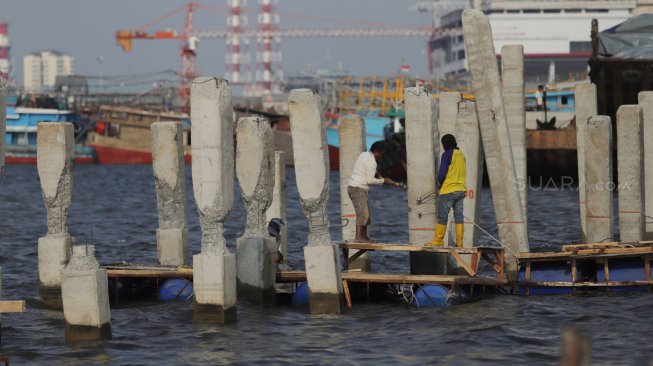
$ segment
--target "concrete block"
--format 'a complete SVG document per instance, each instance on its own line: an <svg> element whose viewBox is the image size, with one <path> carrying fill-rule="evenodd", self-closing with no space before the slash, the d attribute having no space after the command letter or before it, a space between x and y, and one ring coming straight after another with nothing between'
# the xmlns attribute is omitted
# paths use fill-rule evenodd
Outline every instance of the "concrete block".
<svg viewBox="0 0 653 366"><path fill-rule="evenodd" d="M38 266L41 298L46 304L61 309L61 272L68 264L71 251L72 240L70 236L61 234L56 234L39 238L38 243Z"/></svg>
<svg viewBox="0 0 653 366"><path fill-rule="evenodd" d="M241 238L237 240L237 269L238 291L239 297L264 306L275 305L275 300L276 266L274 254L277 249L275 238L252 237L250 238Z"/></svg>
<svg viewBox="0 0 653 366"><path fill-rule="evenodd" d="M528 187L526 137L525 106L524 71L524 49L523 45L504 45L501 50L502 82L502 90L513 156L520 199L522 206L522 212L524 216L524 222L527 228L528 208Z"/></svg>
<svg viewBox="0 0 653 366"><path fill-rule="evenodd" d="M327 211L329 191L329 172L328 149L325 130L324 115L320 96L315 91L308 89L295 89L290 92L288 104L289 108L291 131L293 138L293 156L295 168L296 182L303 210L309 222L308 246L331 244Z"/></svg>
<svg viewBox="0 0 653 366"><path fill-rule="evenodd" d="M612 130L610 116L595 116L589 118L584 131L585 139L584 143L585 149L585 184L587 239L587 243L596 243L613 240L613 206L612 191L614 187L612 179L613 174L612 147Z"/></svg>
<svg viewBox="0 0 653 366"><path fill-rule="evenodd" d="M232 322L236 320L236 309L237 267L236 256L229 253L222 255L217 255L213 253L202 253L193 256L193 267L195 299L194 314L194 320L200 322L222 323L221 324Z"/></svg>
<svg viewBox="0 0 653 366"><path fill-rule="evenodd" d="M339 123L339 140L340 144L339 155L339 167L340 175L339 179L340 187L340 202L341 216L343 224L342 229L342 241L352 241L355 237L356 226L355 221L356 216L353 204L347 192L348 183L355 164L360 154L366 151L366 140L365 123L364 118L358 115L348 115L340 118ZM355 260L349 265L350 269L358 268L364 271L369 271L370 267L369 253L364 253ZM359 251L355 250L349 250L349 257L354 255Z"/></svg>
<svg viewBox="0 0 653 366"><path fill-rule="evenodd" d="M585 130L590 117L598 116L597 95L596 85L591 83L577 85L575 89L575 112L577 139L577 154L579 187L583 186L587 183L583 180L586 175L585 170L586 165L585 158ZM587 244L586 204L585 189L579 189L579 200L581 220L581 241Z"/></svg>
<svg viewBox="0 0 653 366"><path fill-rule="evenodd" d="M212 253L219 256L226 255L228 251L224 235L224 221L228 215L233 205L235 164L233 112L231 92L227 80L209 77L200 77L193 80L191 87L191 116L192 124L191 129L193 166L192 170L193 190L200 218L200 224L202 233L201 246L202 253Z"/></svg>
<svg viewBox="0 0 653 366"><path fill-rule="evenodd" d="M517 261L512 253L529 251L528 239L518 186L509 132L495 52L489 20L483 12L477 9L467 9L463 13L462 19L464 36L468 60L471 72L482 141L491 187L500 240L511 250L506 253L507 274L512 278L516 277L517 269Z"/></svg>
<svg viewBox="0 0 653 366"><path fill-rule="evenodd" d="M343 292L341 274L340 258L337 247L333 245L320 245L316 246L304 246L304 253L309 291L310 313L316 315L323 314L339 314L342 312L343 300Z"/></svg>
<svg viewBox="0 0 653 366"><path fill-rule="evenodd" d="M159 220L159 228L157 232L157 249L159 263L166 265L181 265L188 264L187 222L184 154L182 128L181 124L177 122L156 122L151 125L153 165Z"/></svg>
<svg viewBox="0 0 653 366"><path fill-rule="evenodd" d="M286 159L284 151L275 151L274 186L272 203L266 212L266 221L269 222L274 218L281 218L285 224L281 226L281 230L280 234L281 240L279 247L279 250L283 256L283 263L288 264L287 260L288 256L287 252L288 242L287 227L286 204L286 171L285 169Z"/></svg>
<svg viewBox="0 0 653 366"><path fill-rule="evenodd" d="M645 208L644 175L644 155L642 123L642 109L637 105L621 105L617 112L617 160L619 184L618 194L619 200L619 224L621 241L643 241L646 230L646 224L644 212Z"/></svg>
<svg viewBox="0 0 653 366"><path fill-rule="evenodd" d="M644 152L644 170L645 192L649 194L645 194L645 216L653 217L653 91L641 91L638 96L638 101L643 113L643 130ZM648 218L646 219L646 232L653 234L653 220Z"/></svg>
<svg viewBox="0 0 653 366"><path fill-rule="evenodd" d="M73 247L73 251L70 261L67 266L61 273L61 286L64 316L66 323L66 342L72 342L111 338L111 324L108 289L108 283L106 270L100 268L94 256L95 250L94 245L77 245Z"/></svg>
<svg viewBox="0 0 653 366"><path fill-rule="evenodd" d="M176 228L166 229L160 228L156 230L157 248L157 254L158 260L160 265L179 266L188 265L190 261L188 242L188 230L185 228Z"/></svg>

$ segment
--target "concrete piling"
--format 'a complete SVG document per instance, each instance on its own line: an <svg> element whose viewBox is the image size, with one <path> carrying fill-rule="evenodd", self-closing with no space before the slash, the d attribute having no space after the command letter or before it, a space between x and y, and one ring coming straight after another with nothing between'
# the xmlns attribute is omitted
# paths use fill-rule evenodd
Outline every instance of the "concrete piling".
<svg viewBox="0 0 653 366"><path fill-rule="evenodd" d="M323 109L319 95L310 89L295 89L290 92L289 101L290 124L293 137L293 151L297 186L303 210L309 221L308 245L304 247L305 264L309 289L310 310L312 314L338 314L342 311L343 293L339 250L331 242L327 209L329 190L329 168Z"/></svg>
<svg viewBox="0 0 653 366"><path fill-rule="evenodd" d="M598 116L597 95L596 85L591 83L577 85L575 89L575 113L577 141L577 155L579 188L587 183L583 180L586 175L585 172L586 163L585 159L585 131L590 117ZM587 236L586 209L586 189L579 189L579 200L581 220L581 240L584 244L588 242Z"/></svg>
<svg viewBox="0 0 653 366"><path fill-rule="evenodd" d="M280 239L279 250L283 258L282 263L287 264L288 253L287 252L288 242L286 208L286 157L284 151L275 151L274 158L274 185L272 202L266 213L266 218L267 222L275 218L280 218L284 223L280 229Z"/></svg>
<svg viewBox="0 0 653 366"><path fill-rule="evenodd" d="M74 245L72 249L72 255L68 264L61 274L62 283L61 287L64 317L66 322L65 335L66 342L90 341L104 339L111 339L111 324L108 289L108 282L106 269L101 269L95 257L95 245Z"/></svg>
<svg viewBox="0 0 653 366"><path fill-rule="evenodd" d="M184 151L183 147L182 128L181 124L177 122L156 122L151 125L153 165L159 220L159 227L156 232L158 261L163 265L181 266L189 263L188 232L187 225L185 175Z"/></svg>
<svg viewBox="0 0 653 366"><path fill-rule="evenodd" d="M38 243L38 266L40 285L39 294L44 302L56 308L61 308L61 272L68 262L71 248L71 238L68 232L67 223L68 209L71 203L73 181L72 177L73 165L74 139L73 126L70 122L40 122L37 127L37 167L42 189L42 195L47 211L47 221L48 231L46 236L39 238Z"/></svg>
<svg viewBox="0 0 653 366"><path fill-rule="evenodd" d="M221 323L236 321L236 256L228 251L224 234L224 222L233 206L234 186L234 163L233 114L231 90L226 80L210 77L200 77L193 80L191 88L191 130L193 165L192 174L194 195L200 217L201 235L201 253L193 256L193 268L195 299L194 319L198 321Z"/></svg>
<svg viewBox="0 0 653 366"><path fill-rule="evenodd" d="M240 119L237 124L236 171L241 189L241 193L247 214L247 219L245 231L242 237L237 240L237 270L238 291L241 297L261 305L273 305L275 301L276 265L275 261L277 248L276 239L269 236L267 228L266 211L272 202L275 177L274 172L274 146L272 132L268 118L255 116Z"/></svg>
<svg viewBox="0 0 653 366"><path fill-rule="evenodd" d="M638 101L643 113L643 129L644 155L645 193L645 202L646 232L648 237L653 236L653 211L653 91L643 91L638 94Z"/></svg>
<svg viewBox="0 0 653 366"><path fill-rule="evenodd" d="M406 131L407 187L409 243L415 245L423 245L434 238L434 227L437 220L435 212L437 207L436 174L439 157L439 135L437 125L437 106L429 90L422 87L412 87L406 89L404 93L406 120ZM446 257L433 253L410 252L410 259L411 273L418 274L443 274L446 266Z"/></svg>
<svg viewBox="0 0 653 366"><path fill-rule="evenodd" d="M505 112L508 125L517 181L517 187L519 191L524 223L527 228L528 219L528 184L526 139L524 74L523 45L507 45L502 47L501 52L502 80L502 91L504 99Z"/></svg>
<svg viewBox="0 0 653 366"><path fill-rule="evenodd" d="M529 251L528 237L524 220L510 139L510 135L504 105L492 34L489 21L482 11L475 9L468 9L463 12L462 22L467 55L471 71L484 153L491 185L493 200L500 239L509 250L506 256L506 265L508 274L511 278L516 276L517 262L513 253Z"/></svg>
<svg viewBox="0 0 653 366"><path fill-rule="evenodd" d="M613 187L612 176L612 130L610 116L594 116L589 118L584 130L585 162L585 173L584 184L586 203L586 225L588 243L596 243L613 240L613 208L612 191Z"/></svg>
<svg viewBox="0 0 653 366"><path fill-rule="evenodd" d="M341 217L343 222L342 231L342 241L354 241L356 227L355 220L356 216L353 204L348 194L347 188L355 163L362 152L366 151L366 141L365 122L363 117L356 115L348 115L341 118L339 122L339 135L340 147L339 151L340 191L340 197ZM359 268L365 271L369 271L370 267L370 262L368 253L364 253L349 265L349 268ZM349 256L355 255L358 251L351 250Z"/></svg>
<svg viewBox="0 0 653 366"><path fill-rule="evenodd" d="M644 187L644 159L642 125L642 109L637 105L622 105L617 112L617 160L619 183L618 195L619 199L619 218L620 240L624 242L635 241L640 241L644 239L646 225L644 211L645 192Z"/></svg>

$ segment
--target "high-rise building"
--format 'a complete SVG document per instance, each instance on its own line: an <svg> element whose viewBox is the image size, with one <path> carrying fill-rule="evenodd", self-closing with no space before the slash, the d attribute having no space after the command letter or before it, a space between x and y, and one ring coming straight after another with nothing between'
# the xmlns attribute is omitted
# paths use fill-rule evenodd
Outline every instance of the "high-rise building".
<svg viewBox="0 0 653 366"><path fill-rule="evenodd" d="M54 88L57 76L73 75L74 71L74 60L72 56L57 51L49 50L38 53L31 53L23 57L23 62L24 87L26 92L38 93L51 90Z"/></svg>
<svg viewBox="0 0 653 366"><path fill-rule="evenodd" d="M0 23L0 72L3 79L8 80L10 71L10 46L8 38L8 23Z"/></svg>

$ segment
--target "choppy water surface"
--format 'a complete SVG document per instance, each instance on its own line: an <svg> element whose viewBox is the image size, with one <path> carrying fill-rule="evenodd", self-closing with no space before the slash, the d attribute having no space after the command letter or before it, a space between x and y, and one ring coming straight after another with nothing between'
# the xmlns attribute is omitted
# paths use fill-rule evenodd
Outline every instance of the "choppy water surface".
<svg viewBox="0 0 653 366"><path fill-rule="evenodd" d="M111 309L113 341L75 346L64 345L64 320L61 312L39 309L32 300L26 313L3 315L1 355L9 355L13 364L117 365L156 364L255 364L280 363L303 364L557 364L561 332L566 326L575 325L593 340L593 364L649 364L653 354L651 319L653 315L653 293L534 297L500 296L448 309L418 309L396 304L364 304L341 316L310 316L306 311L285 307L264 309L239 301L237 323L224 326L197 325L192 322L192 304L182 302L152 303ZM103 263L122 261L141 263L156 263L155 231L158 224L152 171L150 166L108 166L88 165L75 167L73 202L69 216L70 233L81 239L92 234L97 245L97 257ZM37 239L47 231L36 166L6 166L0 185L0 239L3 293L5 299L35 299L38 291L37 258ZM546 192L534 190L529 197L529 228L534 246L551 245L575 241L579 236L577 193L569 191ZM385 242L405 242L407 238L406 193L390 186L372 190L371 198L376 224L371 231L372 236ZM307 224L299 205L293 170L288 170L289 259L293 268L302 268L302 246L307 233ZM407 253L373 253L374 271L408 272ZM199 252L199 228L188 168L189 230L193 253ZM231 245L243 231L245 214L238 198L227 224L227 235ZM337 173L333 173L330 206L333 239L339 240ZM484 189L480 224L496 236L489 189ZM492 240L484 236L482 241L489 244Z"/></svg>

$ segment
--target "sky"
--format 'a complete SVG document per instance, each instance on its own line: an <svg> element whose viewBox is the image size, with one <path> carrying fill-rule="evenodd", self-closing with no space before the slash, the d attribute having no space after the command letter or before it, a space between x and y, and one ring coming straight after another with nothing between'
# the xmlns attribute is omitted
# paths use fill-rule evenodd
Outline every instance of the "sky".
<svg viewBox="0 0 653 366"><path fill-rule="evenodd" d="M22 86L22 57L28 53L51 49L71 54L75 59L75 73L83 75L119 75L145 73L171 69L180 70L180 42L175 40L136 40L132 53L124 53L115 41L115 31L122 29L136 29L159 17L187 3L186 1L164 0L0 0L1 8L0 21L8 22L14 78ZM335 69L340 66L358 76L391 76L396 74L402 62L408 63L414 76L423 77L427 75L426 38L305 38L282 40L283 68L286 75L309 69ZM408 8L418 0L279 0L280 28L349 28L366 27L349 21L331 22L302 18L296 15L396 24L411 26L432 26L432 17L430 13L409 12ZM226 48L224 40L207 40L199 41L197 64L200 74L223 76L225 71L224 57ZM198 10L195 15L195 27L201 29L226 29L226 16L215 12ZM148 29L153 31L171 28L182 31L185 16L181 13ZM260 6L257 0L247 0L250 28L256 26L256 13ZM201 0L200 3L225 8L228 0ZM252 62L256 59L252 51Z"/></svg>

